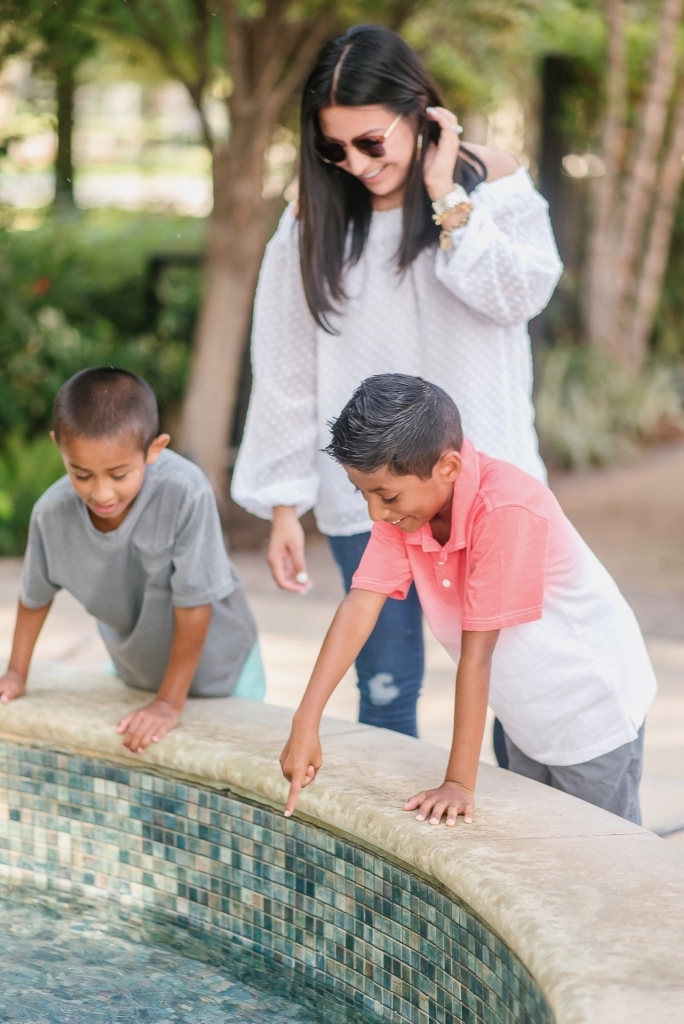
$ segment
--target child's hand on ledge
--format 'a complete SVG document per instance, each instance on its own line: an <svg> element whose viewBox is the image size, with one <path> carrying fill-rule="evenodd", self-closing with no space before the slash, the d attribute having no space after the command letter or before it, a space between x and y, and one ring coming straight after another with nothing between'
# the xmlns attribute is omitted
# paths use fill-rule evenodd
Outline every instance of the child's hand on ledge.
<svg viewBox="0 0 684 1024"><path fill-rule="evenodd" d="M157 742L169 731L175 727L179 718L179 712L168 702L157 698L149 704L127 715L120 721L117 732L124 735L123 743L131 752L138 753L144 752L151 742Z"/></svg>
<svg viewBox="0 0 684 1024"><path fill-rule="evenodd" d="M446 780L439 788L423 791L407 800L403 809L409 811L419 809L415 820L422 821L429 817L430 824L437 825L446 813L446 825L451 826L455 825L457 817L463 813L465 823L472 823L474 808L474 793L458 783Z"/></svg>
<svg viewBox="0 0 684 1024"><path fill-rule="evenodd" d="M0 702L5 704L12 700L25 694L26 688L26 682L20 673L15 670L9 669L4 676L0 677Z"/></svg>
<svg viewBox="0 0 684 1024"><path fill-rule="evenodd" d="M295 719L290 736L282 752L280 759L281 766L284 776L291 784L284 813L286 817L290 817L294 811L301 789L312 783L322 763L322 752L317 728L310 729L298 727Z"/></svg>

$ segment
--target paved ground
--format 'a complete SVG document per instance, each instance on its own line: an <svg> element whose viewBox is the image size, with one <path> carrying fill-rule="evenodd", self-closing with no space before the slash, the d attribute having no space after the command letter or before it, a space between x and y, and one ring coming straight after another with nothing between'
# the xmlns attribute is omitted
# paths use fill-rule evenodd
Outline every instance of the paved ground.
<svg viewBox="0 0 684 1024"><path fill-rule="evenodd" d="M648 718L642 802L646 826L669 834L668 842L684 847L684 445L666 447L618 470L557 477L551 482L569 516L612 572L634 606L644 629L659 681L660 691ZM309 567L315 588L304 598L279 592L271 580L261 551L236 552L235 559L244 578L260 630L268 680L268 703L296 707L324 634L342 594L337 572L324 540L312 538L309 548ZM35 655L42 660L57 660L84 667L101 668L108 659L92 620L68 594L59 594ZM432 637L427 637L427 675L420 705L420 727L422 738L447 747L450 739L454 670L452 663ZM8 656L21 563L17 559L0 559L0 657ZM328 713L342 719L355 720L358 701L351 672L331 700ZM484 760L493 761L488 737L481 752Z"/></svg>

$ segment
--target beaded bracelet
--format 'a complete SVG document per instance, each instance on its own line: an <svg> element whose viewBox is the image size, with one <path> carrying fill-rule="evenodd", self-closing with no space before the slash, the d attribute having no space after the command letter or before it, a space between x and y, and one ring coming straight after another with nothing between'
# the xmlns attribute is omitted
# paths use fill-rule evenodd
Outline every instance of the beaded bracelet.
<svg viewBox="0 0 684 1024"><path fill-rule="evenodd" d="M444 251L448 251L452 248L451 231L464 226L467 222L473 207L467 192L461 185L454 185L453 190L445 196L433 202L432 206L434 212L432 218L436 225L440 226L454 215L458 218L448 229L442 229L439 236L439 246Z"/></svg>

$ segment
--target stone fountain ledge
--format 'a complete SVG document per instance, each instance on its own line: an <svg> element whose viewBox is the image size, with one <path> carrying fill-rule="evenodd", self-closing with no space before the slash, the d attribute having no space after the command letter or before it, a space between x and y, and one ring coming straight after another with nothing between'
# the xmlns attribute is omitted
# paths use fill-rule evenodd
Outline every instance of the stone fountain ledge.
<svg viewBox="0 0 684 1024"><path fill-rule="evenodd" d="M451 829L420 823L400 809L405 798L421 786L435 785L442 779L448 753L441 748L382 730L326 719L322 731L325 765L315 785L303 793L297 810L302 816L386 854L439 883L473 909L509 945L536 978L560 1024L680 1024L684 1019L684 856L653 834L574 798L488 765L480 766L475 824ZM188 700L180 726L142 756L127 755L115 728L120 716L150 699L107 675L45 665L34 668L27 697L0 708L0 735L6 739L140 765L246 795L282 808L287 790L277 759L288 733L292 711L239 699Z"/></svg>

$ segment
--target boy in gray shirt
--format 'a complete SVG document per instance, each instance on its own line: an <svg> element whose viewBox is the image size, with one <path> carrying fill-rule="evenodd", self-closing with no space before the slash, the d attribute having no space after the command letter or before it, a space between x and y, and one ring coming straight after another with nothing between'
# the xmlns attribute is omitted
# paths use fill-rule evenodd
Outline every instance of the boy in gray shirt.
<svg viewBox="0 0 684 1024"><path fill-rule="evenodd" d="M187 695L221 697L237 694L262 699L265 688L255 624L244 595L242 583L226 553L215 499L208 481L196 466L168 449L169 434L160 434L156 398L142 378L111 367L82 370L63 385L55 401L52 436L60 449L67 473L38 500L32 512L12 653L6 674L0 680L0 700L4 703L24 693L32 652L54 596L62 587L72 593L98 621L98 627L120 678L131 687L157 692L150 704L124 717L119 725L125 747L140 752L175 726Z"/></svg>

